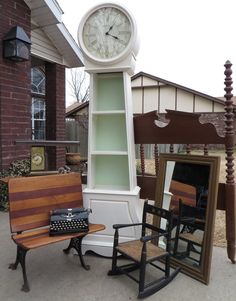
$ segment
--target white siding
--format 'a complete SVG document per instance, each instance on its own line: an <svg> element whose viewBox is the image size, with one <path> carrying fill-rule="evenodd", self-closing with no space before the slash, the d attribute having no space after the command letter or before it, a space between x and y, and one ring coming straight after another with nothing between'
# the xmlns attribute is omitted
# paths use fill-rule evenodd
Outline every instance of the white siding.
<svg viewBox="0 0 236 301"><path fill-rule="evenodd" d="M223 105L216 103L214 103L214 112L225 112L224 107Z"/></svg>
<svg viewBox="0 0 236 301"><path fill-rule="evenodd" d="M193 94L188 92L186 92L182 90L178 89L177 92L177 106L176 110L181 111L189 112L193 112Z"/></svg>
<svg viewBox="0 0 236 301"><path fill-rule="evenodd" d="M143 77L143 86L148 86L157 85L157 81L154 80L147 77Z"/></svg>
<svg viewBox="0 0 236 301"><path fill-rule="evenodd" d="M164 86L160 88L160 113L166 113L166 109L175 110L175 100L176 90L174 87L168 86Z"/></svg>
<svg viewBox="0 0 236 301"><path fill-rule="evenodd" d="M31 39L32 43L31 48L31 53L36 56L46 60L61 64L63 64L63 59L59 52L41 29L36 29L31 32Z"/></svg>
<svg viewBox="0 0 236 301"><path fill-rule="evenodd" d="M207 102L204 98L196 96L195 99L195 112L213 112L213 108L212 101L208 100Z"/></svg>
<svg viewBox="0 0 236 301"><path fill-rule="evenodd" d="M213 98L209 96L209 98L205 97L199 93L194 93L167 83L158 82L158 79L150 78L142 75L132 81L133 105L134 109L134 113L144 113L156 110L161 113L165 113L166 109L189 112L224 112L224 104L217 103Z"/></svg>
<svg viewBox="0 0 236 301"><path fill-rule="evenodd" d="M133 80L132 79L131 86L134 87L140 87L141 85L141 77L139 77L137 78Z"/></svg>
<svg viewBox="0 0 236 301"><path fill-rule="evenodd" d="M151 88L149 87L144 89L144 113L146 113L154 110L158 110L158 90L155 88Z"/></svg>
<svg viewBox="0 0 236 301"><path fill-rule="evenodd" d="M141 88L139 89L133 89L132 92L133 108L133 113L135 114L139 114L143 113L142 110L142 90Z"/></svg>

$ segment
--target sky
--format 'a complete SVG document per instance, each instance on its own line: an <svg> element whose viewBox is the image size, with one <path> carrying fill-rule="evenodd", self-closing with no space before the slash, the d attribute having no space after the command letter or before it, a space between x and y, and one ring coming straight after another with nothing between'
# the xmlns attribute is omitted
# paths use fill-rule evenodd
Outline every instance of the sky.
<svg viewBox="0 0 236 301"><path fill-rule="evenodd" d="M120 0L115 3L120 4L127 8L136 19L140 42L140 48L137 58L135 73L142 71L164 79L212 96L219 97L224 96L224 81L225 77L224 72L224 65L227 60L231 61L233 70L232 79L236 84L236 4L235 0L131 0ZM89 9L98 4L110 1L92 0L57 0L64 13L62 19L65 25L77 43L77 32L80 21L83 16ZM67 86L67 105L73 102L70 96L71 92Z"/></svg>

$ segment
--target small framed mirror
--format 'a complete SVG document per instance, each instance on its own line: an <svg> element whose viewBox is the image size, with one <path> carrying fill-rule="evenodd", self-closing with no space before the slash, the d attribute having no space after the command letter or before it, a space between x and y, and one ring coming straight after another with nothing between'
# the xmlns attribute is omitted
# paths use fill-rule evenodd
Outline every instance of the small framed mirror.
<svg viewBox="0 0 236 301"><path fill-rule="evenodd" d="M218 188L220 162L220 158L215 156L211 156L171 154L161 154L160 158L156 190L155 201L156 205L168 209L172 209L174 214L172 230L170 250L171 254L171 264L174 266L180 266L182 272L206 284L209 283L210 270L212 253L214 226ZM160 246L166 242L159 241ZM163 221L154 221L154 224L158 222L163 223Z"/></svg>

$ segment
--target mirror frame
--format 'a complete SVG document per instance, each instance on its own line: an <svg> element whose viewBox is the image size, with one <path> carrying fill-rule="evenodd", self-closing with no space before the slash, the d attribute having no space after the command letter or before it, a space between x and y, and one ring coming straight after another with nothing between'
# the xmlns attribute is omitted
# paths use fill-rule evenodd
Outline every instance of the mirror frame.
<svg viewBox="0 0 236 301"><path fill-rule="evenodd" d="M175 266L181 267L181 272L182 272L206 284L209 284L213 244L214 227L218 190L219 177L220 161L220 157L215 156L201 155L194 155L188 154L184 155L180 154L173 154L170 153L166 154L160 154L159 168L158 171L157 181L155 197L155 205L161 207L162 207L165 181L166 167L168 161L171 161L187 163L205 165L209 165L210 169L209 180L208 194L206 216L206 221L204 233L202 252L203 252L201 266L198 268L189 265L171 256L171 264L174 268ZM154 221L154 223L158 223L158 221Z"/></svg>

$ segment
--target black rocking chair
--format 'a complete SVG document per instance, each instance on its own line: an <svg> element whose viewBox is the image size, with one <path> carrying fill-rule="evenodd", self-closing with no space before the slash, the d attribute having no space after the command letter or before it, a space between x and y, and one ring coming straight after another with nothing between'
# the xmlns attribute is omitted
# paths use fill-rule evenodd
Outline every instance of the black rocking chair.
<svg viewBox="0 0 236 301"><path fill-rule="evenodd" d="M108 275L116 275L125 274L139 284L139 291L138 298L144 298L153 294L165 286L177 275L181 268L177 268L171 272L170 269L170 252L169 254L173 214L172 211L167 210L150 205L146 200L144 206L142 223L130 224L117 224L112 226L115 230L112 263L112 268L108 273ZM121 243L119 243L119 235L118 230L122 228L133 226L138 226L138 224L142 226L140 239ZM154 281L146 283L146 267L148 264L155 268L159 269L162 273ZM152 224L152 217L158 221L162 218L167 221L165 230ZM123 257L132 261L131 263L118 266L117 264L118 256L119 252ZM137 278L131 274L133 271L139 269L139 275ZM163 237L165 242L162 247L158 242L160 237Z"/></svg>

